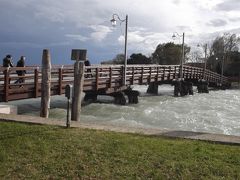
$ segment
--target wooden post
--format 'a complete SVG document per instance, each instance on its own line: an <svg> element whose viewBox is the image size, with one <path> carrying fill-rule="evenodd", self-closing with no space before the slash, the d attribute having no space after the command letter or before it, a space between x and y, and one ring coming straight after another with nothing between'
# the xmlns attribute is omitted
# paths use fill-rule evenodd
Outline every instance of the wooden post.
<svg viewBox="0 0 240 180"><path fill-rule="evenodd" d="M39 88L38 83L38 76L39 72L38 74L38 68L34 70L34 81L35 91L35 95L34 95L36 99L38 96L38 92Z"/></svg>
<svg viewBox="0 0 240 180"><path fill-rule="evenodd" d="M49 114L50 105L51 87L51 59L49 50L45 49L43 50L42 61L42 75L41 92L41 105L40 116L43 117L48 118Z"/></svg>
<svg viewBox="0 0 240 180"><path fill-rule="evenodd" d="M96 68L96 92L98 90L99 78L99 68Z"/></svg>
<svg viewBox="0 0 240 180"><path fill-rule="evenodd" d="M10 80L9 75L9 69L8 67L5 71L4 69L4 81L5 85L4 83L5 98L5 102L8 102L9 90L9 78Z"/></svg>
<svg viewBox="0 0 240 180"><path fill-rule="evenodd" d="M144 72L144 66L142 66L141 70L142 68L141 73L141 86L143 84L143 80L144 76L143 78Z"/></svg>
<svg viewBox="0 0 240 180"><path fill-rule="evenodd" d="M175 66L174 75L174 79L177 79L178 75L177 77L177 66Z"/></svg>
<svg viewBox="0 0 240 180"><path fill-rule="evenodd" d="M112 86L112 67L110 67L109 70L109 88L113 87Z"/></svg>
<svg viewBox="0 0 240 180"><path fill-rule="evenodd" d="M148 82L150 85L151 81L152 71L152 67L150 67L150 69L149 80L148 78L149 82Z"/></svg>
<svg viewBox="0 0 240 180"><path fill-rule="evenodd" d="M63 94L62 93L63 77L63 68L59 68L59 95Z"/></svg>
<svg viewBox="0 0 240 180"><path fill-rule="evenodd" d="M134 73L134 67L132 67L132 85L134 85L134 80L135 76L134 78L135 71Z"/></svg>
<svg viewBox="0 0 240 180"><path fill-rule="evenodd" d="M165 71L166 73L165 69L165 65L163 68L163 75L162 79L164 82L165 78Z"/></svg>
<svg viewBox="0 0 240 180"><path fill-rule="evenodd" d="M84 63L83 61L79 61L77 60L74 65L74 87L72 103L72 107L71 120L76 121L80 121L81 105L82 94L83 90L84 78Z"/></svg>
<svg viewBox="0 0 240 180"><path fill-rule="evenodd" d="M125 79L124 74L125 76L124 66L122 66L121 69L122 78L121 83L122 81L122 86L126 85L125 84Z"/></svg>

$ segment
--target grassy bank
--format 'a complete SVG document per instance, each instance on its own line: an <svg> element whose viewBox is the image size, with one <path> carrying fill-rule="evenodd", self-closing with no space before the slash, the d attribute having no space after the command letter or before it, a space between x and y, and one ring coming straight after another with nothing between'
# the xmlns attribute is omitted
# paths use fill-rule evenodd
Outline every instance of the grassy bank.
<svg viewBox="0 0 240 180"><path fill-rule="evenodd" d="M230 179L240 179L240 147L207 143L197 141L168 139L161 137L152 137L140 135L126 134L91 130L75 129L67 129L51 126L28 125L24 124L0 122L0 179L31 179L62 178L103 179L182 179L219 179L223 178Z"/></svg>

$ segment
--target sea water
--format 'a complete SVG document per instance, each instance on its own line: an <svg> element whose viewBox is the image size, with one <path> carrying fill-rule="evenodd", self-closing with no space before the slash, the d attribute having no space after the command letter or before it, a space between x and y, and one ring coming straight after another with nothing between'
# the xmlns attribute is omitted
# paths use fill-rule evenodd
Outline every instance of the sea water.
<svg viewBox="0 0 240 180"><path fill-rule="evenodd" d="M98 96L98 102L86 105L83 105L81 115L81 122L85 123L89 123L129 127L158 128L172 130L184 130L202 132L206 132L240 136L240 90L226 90L210 91L209 94L198 94L195 86L194 90L195 92L193 96L177 97L173 97L173 86L167 85L159 86L159 95L155 96L146 93L147 86L134 86L133 89L140 91L139 104L128 104L124 106L113 104L113 98L106 96ZM63 96L54 96L51 100L51 104L50 117L62 120L66 120L67 108L67 99ZM32 115L39 116L40 103L40 99L30 99L11 102L8 103L19 106L18 107L19 114Z"/></svg>

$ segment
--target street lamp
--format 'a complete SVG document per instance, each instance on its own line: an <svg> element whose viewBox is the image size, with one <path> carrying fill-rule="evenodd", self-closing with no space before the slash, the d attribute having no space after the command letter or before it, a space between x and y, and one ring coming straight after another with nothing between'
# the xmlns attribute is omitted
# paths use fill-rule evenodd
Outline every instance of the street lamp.
<svg viewBox="0 0 240 180"><path fill-rule="evenodd" d="M127 37L128 21L128 16L127 14L125 19L121 19L118 14L114 14L113 13L112 18L110 21L112 25L112 26L116 26L117 25L117 21L118 19L121 23L124 22L125 22L125 39L124 54L124 72L123 81L123 85L126 85L126 78L127 62Z"/></svg>
<svg viewBox="0 0 240 180"><path fill-rule="evenodd" d="M184 31L182 35L180 35L176 32L174 32L172 36L173 40L174 39L178 36L178 37L182 37L182 57L180 61L180 79L184 78L183 77L183 63L185 58L184 55L184 38L185 34Z"/></svg>
<svg viewBox="0 0 240 180"><path fill-rule="evenodd" d="M198 44L197 47L201 47L201 45L204 49L205 56L204 59L204 66L203 79L205 79L206 68L207 58L207 43L203 45L202 44Z"/></svg>
<svg viewBox="0 0 240 180"><path fill-rule="evenodd" d="M221 62L221 84L222 86L223 79L224 65L224 61L225 57L224 54L223 54ZM220 60L218 59L220 58L216 57L216 61Z"/></svg>

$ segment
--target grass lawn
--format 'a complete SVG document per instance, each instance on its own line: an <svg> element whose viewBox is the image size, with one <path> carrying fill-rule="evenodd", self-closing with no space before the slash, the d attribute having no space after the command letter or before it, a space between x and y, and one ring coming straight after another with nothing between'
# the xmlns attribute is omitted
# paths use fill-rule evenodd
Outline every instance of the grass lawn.
<svg viewBox="0 0 240 180"><path fill-rule="evenodd" d="M132 134L126 134L92 130L88 130L73 128L69 129L53 126L30 125L24 124L5 122L0 122L0 179L240 179L240 146L233 146L216 144L198 141L165 138Z"/></svg>

